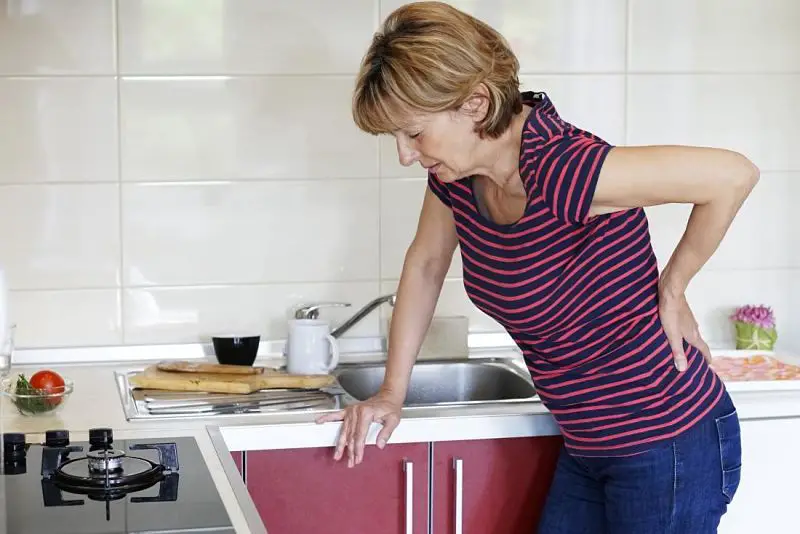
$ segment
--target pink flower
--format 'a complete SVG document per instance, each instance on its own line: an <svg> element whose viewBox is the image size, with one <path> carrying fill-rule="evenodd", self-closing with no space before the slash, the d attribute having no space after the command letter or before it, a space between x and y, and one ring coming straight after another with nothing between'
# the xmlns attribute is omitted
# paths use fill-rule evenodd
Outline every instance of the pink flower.
<svg viewBox="0 0 800 534"><path fill-rule="evenodd" d="M730 318L731 320L754 325L763 328L774 328L776 323L773 311L770 307L761 305L759 306L746 305L736 309Z"/></svg>

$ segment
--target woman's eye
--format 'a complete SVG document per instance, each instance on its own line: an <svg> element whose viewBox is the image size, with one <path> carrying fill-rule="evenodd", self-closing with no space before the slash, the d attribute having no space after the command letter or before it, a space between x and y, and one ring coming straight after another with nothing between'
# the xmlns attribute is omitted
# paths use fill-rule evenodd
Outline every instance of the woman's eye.
<svg viewBox="0 0 800 534"><path fill-rule="evenodd" d="M416 139L421 133L420 131L419 133L411 134L409 137L412 139Z"/></svg>

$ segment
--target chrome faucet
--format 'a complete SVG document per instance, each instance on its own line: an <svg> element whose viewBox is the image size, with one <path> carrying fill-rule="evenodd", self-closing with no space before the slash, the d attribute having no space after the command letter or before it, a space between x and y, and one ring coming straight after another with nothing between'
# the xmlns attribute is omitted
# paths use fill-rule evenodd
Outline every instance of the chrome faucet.
<svg viewBox="0 0 800 534"><path fill-rule="evenodd" d="M396 297L396 293L392 293L375 298L364 306L339 326L330 332L335 339L341 336L375 309L385 303L394 306ZM297 319L317 319L319 316L319 309L325 307L350 307L351 303L333 302L324 302L305 305L296 310L294 316Z"/></svg>

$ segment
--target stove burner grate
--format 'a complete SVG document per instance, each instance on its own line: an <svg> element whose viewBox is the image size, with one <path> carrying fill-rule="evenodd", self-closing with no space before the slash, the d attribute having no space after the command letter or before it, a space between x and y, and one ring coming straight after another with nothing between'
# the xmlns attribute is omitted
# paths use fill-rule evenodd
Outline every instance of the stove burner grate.
<svg viewBox="0 0 800 534"><path fill-rule="evenodd" d="M176 443L138 443L130 446L129 451L149 449L158 451L158 462L152 461L146 458L130 455L124 451L110 447L92 448L84 455L69 459L70 453L81 452L83 447L48 447L43 451L42 464L42 474L45 480L64 491L84 494L97 500L114 500L132 492L140 491L156 484L162 482L158 500L173 500L177 487L173 488L177 476L178 464ZM157 500L142 496L141 500ZM169 482L168 487L163 487L165 481Z"/></svg>
<svg viewBox="0 0 800 534"><path fill-rule="evenodd" d="M156 483L162 478L164 470L163 466L147 459L135 457L128 457L123 454L113 457L109 455L109 469L105 469L104 465L105 461L102 457L83 457L65 461L54 472L54 481L65 490L78 492L102 490L121 491L127 492L145 488Z"/></svg>

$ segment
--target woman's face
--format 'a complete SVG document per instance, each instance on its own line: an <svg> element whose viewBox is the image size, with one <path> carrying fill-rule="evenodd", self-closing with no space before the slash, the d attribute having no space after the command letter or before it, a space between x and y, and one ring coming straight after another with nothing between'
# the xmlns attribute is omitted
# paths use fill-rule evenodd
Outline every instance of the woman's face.
<svg viewBox="0 0 800 534"><path fill-rule="evenodd" d="M406 167L418 162L422 167L436 174L440 181L451 182L475 174L477 149L481 141L479 135L475 132L476 114L463 106L459 110L417 115L413 116L408 127L394 133L400 163Z"/></svg>

